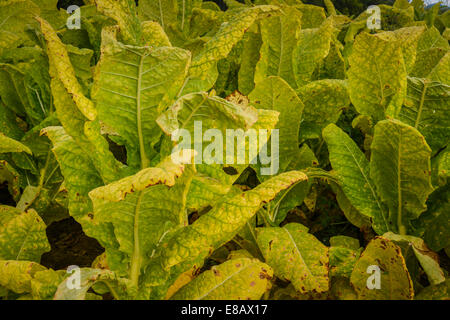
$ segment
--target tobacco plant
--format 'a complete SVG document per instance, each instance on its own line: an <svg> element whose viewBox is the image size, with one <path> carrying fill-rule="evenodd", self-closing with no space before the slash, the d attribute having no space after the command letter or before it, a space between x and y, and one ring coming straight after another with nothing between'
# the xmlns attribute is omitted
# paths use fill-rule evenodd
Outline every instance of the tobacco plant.
<svg viewBox="0 0 450 320"><path fill-rule="evenodd" d="M448 260L450 247L449 220L449 185L450 91L449 66L450 11L424 7L423 1L395 1L394 6L380 5L381 29L369 29L370 13L349 17L340 13L329 0L324 8L294 0L226 1L228 9L222 12L215 3L196 0L128 0L88 0L75 14L56 9L56 0L7 0L0 3L1 38L0 53L0 182L5 182L12 200L0 206L0 297L10 299L449 299L448 271L439 260ZM173 161L172 152L178 141L175 133L183 130L195 138L200 120L204 130L213 129L225 138L228 130L261 130L270 134L258 136L256 148L249 139L237 143L237 150L260 153L278 144L277 170L270 175L260 173L268 164L248 157L241 163L236 155L224 164L195 160L205 149L194 142L184 149L184 163ZM72 274L40 265L41 255L50 250L45 227L70 215L81 225L85 234L97 240L105 250L90 266L77 269ZM345 223L358 231L359 238L336 232L324 238L312 229L311 214L329 220L336 207ZM69 26L78 16L79 28ZM379 279L368 277L379 271Z"/></svg>

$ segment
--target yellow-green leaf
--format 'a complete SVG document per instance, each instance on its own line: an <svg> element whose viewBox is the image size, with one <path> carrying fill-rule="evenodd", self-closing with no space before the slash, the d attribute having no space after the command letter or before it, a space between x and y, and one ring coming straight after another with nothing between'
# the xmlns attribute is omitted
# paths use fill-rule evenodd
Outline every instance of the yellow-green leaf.
<svg viewBox="0 0 450 320"><path fill-rule="evenodd" d="M25 152L32 155L32 151L25 145L16 140L12 139L1 133L0 134L0 153L17 152Z"/></svg>
<svg viewBox="0 0 450 320"><path fill-rule="evenodd" d="M35 210L31 209L27 211L23 212L15 208L6 206L0 206L0 260L23 260L39 262L41 257L42 253L50 251L50 246L45 232L46 226L42 219Z"/></svg>
<svg viewBox="0 0 450 320"><path fill-rule="evenodd" d="M255 300L260 299L268 288L270 284L269 280L272 278L273 272L269 266L256 259L241 258L229 260L219 266L214 266L209 270L204 272L173 295L171 300Z"/></svg>
<svg viewBox="0 0 450 320"><path fill-rule="evenodd" d="M291 281L297 291L301 293L306 293L311 291L320 292L326 292L329 288L328 266L329 262L328 248L325 246L312 235L308 233L308 228L298 223L288 223L281 228L275 227L267 227L257 229L257 241L266 261L274 270L274 274L278 277L285 280Z"/></svg>
<svg viewBox="0 0 450 320"><path fill-rule="evenodd" d="M370 176L382 201L389 207L389 224L390 230L403 234L410 228L409 221L418 218L422 212L426 210L425 202L433 188L431 184L430 149L422 135L414 128L396 120L383 120L376 124L371 149L372 153L370 165Z"/></svg>
<svg viewBox="0 0 450 320"><path fill-rule="evenodd" d="M400 248L392 242L382 237L377 237L369 243L357 262L351 275L351 284L356 291L359 299L366 300L411 300L414 296L413 285L403 257ZM376 280L378 271L380 272L379 282ZM377 281L380 286L378 290L377 286Z"/></svg>
<svg viewBox="0 0 450 320"><path fill-rule="evenodd" d="M406 70L401 46L395 41L384 40L382 36L372 35L366 33L362 33L356 37L349 60L350 69L347 72L349 84L349 91L351 100L357 111L361 114L371 116L378 120L384 119L387 116L397 116L400 111L406 92Z"/></svg>

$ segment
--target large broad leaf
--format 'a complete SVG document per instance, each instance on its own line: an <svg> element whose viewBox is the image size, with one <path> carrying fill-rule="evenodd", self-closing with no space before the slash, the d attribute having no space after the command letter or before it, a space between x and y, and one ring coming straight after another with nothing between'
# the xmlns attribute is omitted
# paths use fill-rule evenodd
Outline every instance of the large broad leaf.
<svg viewBox="0 0 450 320"><path fill-rule="evenodd" d="M242 94L247 95L254 89L255 84L254 82L256 66L259 58L260 50L262 45L262 41L261 36L256 27L258 25L253 25L256 28L252 28L244 35L243 42L244 42L241 57L241 63L238 75L238 86L239 90Z"/></svg>
<svg viewBox="0 0 450 320"><path fill-rule="evenodd" d="M448 115L450 112L450 86L438 82L434 82L427 79L412 78L408 78L408 92L400 114L399 119L420 131L424 136L428 144L435 153L448 144L450 137L450 132L448 129L450 126L450 118Z"/></svg>
<svg viewBox="0 0 450 320"><path fill-rule="evenodd" d="M350 278L352 272L355 264L359 258L361 253L363 249L360 248L359 241L356 239L345 236L335 236L330 238L329 258L330 274L333 277L343 277Z"/></svg>
<svg viewBox="0 0 450 320"><path fill-rule="evenodd" d="M246 130L250 128L257 120L258 116L256 111L253 107L236 104L219 97L210 96L205 91L198 93L192 93L184 96L177 100L175 104L171 106L168 110L158 117L157 122L166 134L171 135L177 130L186 129L194 136L195 131L195 121L201 121L203 127L218 129L225 132L226 129L239 128Z"/></svg>
<svg viewBox="0 0 450 320"><path fill-rule="evenodd" d="M438 255L430 250L426 245L423 240L417 237L411 236L403 236L399 235L389 232L382 236L400 245L405 243L408 247L412 247L414 253L417 259L427 275L429 282L433 285L438 284L445 281L444 271L440 268Z"/></svg>
<svg viewBox="0 0 450 320"><path fill-rule="evenodd" d="M70 15L68 11L64 10L58 10L58 0L31 0L40 8L40 14L39 16L43 18L51 24L55 28L60 29L66 25L68 16Z"/></svg>
<svg viewBox="0 0 450 320"><path fill-rule="evenodd" d="M76 78L74 69L67 66L71 66L70 59L66 50L62 50L61 47L63 46L58 36L49 23L42 19L37 19L40 23L42 32L44 34L48 47L49 57L53 63L53 68L55 68L63 85L85 117L90 120L94 120L96 118L97 112L92 102L84 95L81 87Z"/></svg>
<svg viewBox="0 0 450 320"><path fill-rule="evenodd" d="M295 78L297 86L300 87L311 81L315 70L319 65L329 54L333 33L333 28L331 22L326 21L318 28L301 30L298 37L297 45L293 52L293 65Z"/></svg>
<svg viewBox="0 0 450 320"><path fill-rule="evenodd" d="M280 112L279 120L275 128L279 130L279 154L280 170L284 171L290 163L294 161L299 152L298 134L303 110L303 104L294 91L285 80L279 77L271 76L256 84L256 86L249 96L252 105L260 109L273 110Z"/></svg>
<svg viewBox="0 0 450 320"><path fill-rule="evenodd" d="M39 262L42 254L50 250L50 246L45 232L46 226L42 219L33 209L23 212L12 207L4 206L0 206L0 260L23 260Z"/></svg>
<svg viewBox="0 0 450 320"><path fill-rule="evenodd" d="M0 66L0 84L2 84L0 88L0 92L4 105L8 108L13 112L21 116L25 116L26 114L25 107L26 101L24 101L25 96L23 79L24 75L22 70L17 66L2 63Z"/></svg>
<svg viewBox="0 0 450 320"><path fill-rule="evenodd" d="M377 237L369 243L357 262L351 275L351 283L358 295L358 299L367 300L411 300L414 296L413 285L402 255L400 248L391 241L381 237ZM379 277L379 288L376 287L378 275Z"/></svg>
<svg viewBox="0 0 450 320"><path fill-rule="evenodd" d="M408 73L411 71L414 66L416 59L416 53L418 46L419 41L421 37L425 30L425 27L421 26L416 26L412 27L401 28L394 31L380 33L378 36L383 39L387 41L392 41L397 42L398 46L400 46L402 50L406 69Z"/></svg>
<svg viewBox="0 0 450 320"><path fill-rule="evenodd" d="M299 96L305 105L303 117L301 125L300 136L304 139L319 138L323 129L329 124L337 122L342 112L350 103L346 82L342 80L318 80L309 83L298 90Z"/></svg>
<svg viewBox="0 0 450 320"><path fill-rule="evenodd" d="M192 93L182 97L156 120L163 130L163 131L174 138L174 134L179 130L188 130L190 136L185 142L185 138L182 134L183 141L177 143L177 149L193 149L197 151L196 159L198 175L194 178L188 199L190 208L197 209L207 205L212 205L230 190L231 186L236 180L241 172L246 168L252 159L246 156L250 154L249 148L255 149L261 148L267 141L258 136L256 145L245 137L248 129L266 129L270 132L274 127L278 119L278 112L267 110L256 110L251 106L228 101L218 97L210 96L206 93ZM235 133L242 133L242 139L236 138L234 159L232 150L227 147L230 152L230 156L228 160L225 151L226 141L222 138L228 136L227 130L235 129ZM221 136L214 135L207 137L202 137L208 132L202 128L220 130ZM238 151L245 151L245 157L244 161L237 161ZM172 144L166 139L164 146L170 148ZM232 174L227 174L226 169L231 166ZM214 137L214 141L204 147L206 140L212 141ZM171 150L165 150L169 155ZM214 150L214 157L211 151Z"/></svg>
<svg viewBox="0 0 450 320"><path fill-rule="evenodd" d="M352 204L345 195L341 188L335 184L331 184L332 189L336 195L336 200L340 208L343 212L348 221L354 225L359 228L363 228L370 227L372 223L369 217L365 215L360 213Z"/></svg>
<svg viewBox="0 0 450 320"><path fill-rule="evenodd" d="M65 46L48 24L42 20L42 29L46 39L49 44L47 48L50 63L51 87L52 95L57 117L66 131L87 154L91 159L93 164L105 182L109 182L118 178L121 165L114 158L109 150L109 146L104 138L100 136L100 126L98 121L89 121L85 118L92 118L96 117L96 111L89 112L83 104L86 100L89 105L93 104L90 100L77 98L73 91L72 85L80 86L77 77L80 78L80 69L90 69L90 64L81 57L82 61L79 59L67 59L70 55L70 46ZM73 67L72 60L76 63L76 68ZM82 71L82 72L90 74L90 71ZM70 87L70 91L66 86L68 83ZM88 55L90 61L90 52ZM65 58L60 59L61 56Z"/></svg>
<svg viewBox="0 0 450 320"><path fill-rule="evenodd" d="M416 129L396 120L385 120L379 122L375 127L373 141L371 146L372 154L370 165L370 174L382 201L389 207L389 222L390 230L395 230L404 235L409 228L409 221L418 218L421 213L426 210L425 201L433 190L431 183L430 155L431 151L424 138Z"/></svg>
<svg viewBox="0 0 450 320"><path fill-rule="evenodd" d="M17 152L25 152L32 155L32 151L25 145L21 143L20 142L10 138L1 133L0 134L0 153Z"/></svg>
<svg viewBox="0 0 450 320"><path fill-rule="evenodd" d="M176 300L200 300L204 299L209 300L256 300L261 298L269 286L269 281L272 277L273 273L272 268L256 259L239 258L229 260L222 264L217 266L213 266L210 270L204 272L195 279L180 289L171 299Z"/></svg>
<svg viewBox="0 0 450 320"><path fill-rule="evenodd" d="M382 234L390 230L387 220L387 211L385 207L378 197L375 185L370 176L369 167L369 163L365 156L352 139L339 128L333 124L329 124L323 131L323 137L327 144L330 155L330 161L340 180L342 190L349 201L358 211L372 219L373 227L378 234Z"/></svg>
<svg viewBox="0 0 450 320"><path fill-rule="evenodd" d="M101 13L114 19L117 23L119 27L121 37L126 43L135 45L139 44L142 30L141 29L140 23L137 17L137 12L134 0L95 0L96 5L98 9Z"/></svg>
<svg viewBox="0 0 450 320"><path fill-rule="evenodd" d="M288 189L282 191L262 209L264 214L268 221L273 226L277 226L284 221L289 211L302 204L307 196L314 181L312 178L307 181L300 181L292 186ZM318 161L311 149L305 144L299 149L294 159L285 170L303 170L314 167L318 165Z"/></svg>
<svg viewBox="0 0 450 320"><path fill-rule="evenodd" d="M450 85L450 53L448 50L447 52L431 71L428 75L427 77L434 81L437 81L447 85Z"/></svg>
<svg viewBox="0 0 450 320"><path fill-rule="evenodd" d="M229 21L223 24L215 35L205 44L203 48L193 59L191 67L189 71L189 81L184 88L184 93L210 90L218 76L217 67L217 61L226 57L237 42L241 40L246 30L250 28L258 17L263 14L273 13L279 8L272 6L255 6L238 12L232 15Z"/></svg>
<svg viewBox="0 0 450 320"><path fill-rule="evenodd" d="M281 191L288 188L298 181L308 179L304 173L297 171L291 171L279 175L268 180L251 190L229 198L225 198L223 202L217 205L210 211L202 216L192 224L182 229L174 235L162 252L162 267L166 270L183 262L189 260L199 257L204 258L209 255L212 251L233 238L246 223L258 210L262 204L271 200Z"/></svg>
<svg viewBox="0 0 450 320"><path fill-rule="evenodd" d="M27 25L32 26L35 22L34 17L39 13L39 9L35 3L25 0L10 0L8 1L3 1L0 5L0 24L2 28L0 32L0 52L9 47L15 47L23 43L29 39L26 33Z"/></svg>
<svg viewBox="0 0 450 320"><path fill-rule="evenodd" d="M161 24L164 29L168 29L169 25L173 24L177 22L177 15L179 10L183 8L178 7L178 0L140 0L138 8L139 15L142 20L149 20L156 21ZM184 0L183 3L186 4L186 2L192 3L192 0ZM189 22L188 19L185 23Z"/></svg>
<svg viewBox="0 0 450 320"><path fill-rule="evenodd" d="M142 0L139 4L138 8L140 19L153 20L159 22L166 31L180 31L184 34L189 35L191 24L191 18L192 18L194 9L198 9L203 5L201 0Z"/></svg>
<svg viewBox="0 0 450 320"><path fill-rule="evenodd" d="M35 274L40 271L45 271L46 268L34 262L25 261L7 260L0 260L0 286L1 286L20 294L25 293L31 292L31 282Z"/></svg>
<svg viewBox="0 0 450 320"><path fill-rule="evenodd" d="M59 284L54 296L53 300L85 300L87 292L92 286L95 282L100 281L109 281L115 279L115 275L111 271L104 269L100 269L82 268L77 271L80 278L80 284L79 288L74 288L68 284L73 280L69 277L67 278Z"/></svg>
<svg viewBox="0 0 450 320"><path fill-rule="evenodd" d="M328 248L325 246L312 235L308 233L308 228L300 224L295 223L291 223L279 228L263 228L257 229L257 241L266 261L274 270L274 274L278 277L282 279L291 281L297 291L304 293L312 291L321 292L325 292L329 290L328 265L329 261L328 252Z"/></svg>
<svg viewBox="0 0 450 320"><path fill-rule="evenodd" d="M447 147L438 154L437 156L432 159L432 181L433 185L444 186L450 182L450 148Z"/></svg>
<svg viewBox="0 0 450 320"><path fill-rule="evenodd" d="M145 267L160 243L176 229L187 225L186 197L194 172L192 168L186 169L182 177L178 179L175 185L175 179L183 173L184 165L176 165L169 158L161 163L158 167L145 169L132 176L127 177L111 184L93 190L89 194L93 202L95 221L103 223L110 223L114 229L114 234L119 244L118 250L123 254L124 258L121 269L126 270L129 263L129 276L133 284L137 286L141 269Z"/></svg>
<svg viewBox="0 0 450 320"><path fill-rule="evenodd" d="M448 41L442 37L439 31L434 27L430 27L427 31L423 33L419 40L417 48L417 55L416 60L414 66L410 72L410 75L416 77L429 77L430 73L443 58L448 51L449 47Z"/></svg>
<svg viewBox="0 0 450 320"><path fill-rule="evenodd" d="M158 141L160 134L160 130L155 121L156 117L178 92L182 85L189 65L190 53L182 49L170 47L133 47L117 42L111 29L104 29L102 39L102 55L97 70L97 75L93 91L93 97L96 104L100 119L116 131L126 141L128 163L131 167L139 164L142 169L148 167L155 154L153 147Z"/></svg>
<svg viewBox="0 0 450 320"><path fill-rule="evenodd" d="M325 21L326 17L324 8L314 5L298 4L302 2L294 0L287 3L287 4L296 6L294 7L302 13L302 29L316 28L320 27L323 22ZM288 1L278 1L282 4Z"/></svg>
<svg viewBox="0 0 450 320"><path fill-rule="evenodd" d="M378 120L384 119L387 116L397 116L402 105L406 92L406 71L401 46L395 41L386 40L380 36L362 33L356 37L349 60L350 68L347 73L349 84L349 91L351 100L357 111L361 114L371 116Z"/></svg>
<svg viewBox="0 0 450 320"><path fill-rule="evenodd" d="M260 24L262 43L260 54L260 58L256 66L255 77L255 83L257 84L269 76L278 76L284 79L292 88L296 88L297 86L294 76L293 67L293 52L297 44L298 33L300 32L301 20L302 14L296 9L292 7L284 7L282 15L273 16L262 20Z"/></svg>
<svg viewBox="0 0 450 320"><path fill-rule="evenodd" d="M426 228L423 237L429 247L436 251L441 250L450 246L450 240L448 236L448 232L450 225L450 203L447 197L447 201L443 203L437 203L438 209L433 212L437 215L432 221L426 223ZM447 194L448 197L448 191Z"/></svg>

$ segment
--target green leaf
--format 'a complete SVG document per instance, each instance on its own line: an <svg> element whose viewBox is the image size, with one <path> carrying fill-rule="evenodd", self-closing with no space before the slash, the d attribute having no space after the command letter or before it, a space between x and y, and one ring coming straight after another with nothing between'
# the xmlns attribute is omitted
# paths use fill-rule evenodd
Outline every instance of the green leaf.
<svg viewBox="0 0 450 320"><path fill-rule="evenodd" d="M67 277L65 280L60 283L56 291L53 300L85 300L87 292L94 283L98 281L113 280L115 279L115 275L111 271L104 269L80 268L77 272L79 273L80 279L80 288L74 288L70 285L71 277Z"/></svg>
<svg viewBox="0 0 450 320"><path fill-rule="evenodd" d="M418 218L422 212L426 210L425 202L428 196L433 190L431 183L430 155L431 151L424 138L416 129L396 120L384 120L376 124L371 148L372 154L370 165L370 174L382 201L389 207L389 220L390 230L397 230L401 234L405 234L409 227L409 221Z"/></svg>
<svg viewBox="0 0 450 320"><path fill-rule="evenodd" d="M243 164L238 164L235 157L233 167L237 172L233 176L224 172L224 168L229 166L221 163L226 163L226 153L221 150L216 151L219 162L209 158L209 152L203 157L205 151L210 145L203 147L195 137L199 134L195 128L196 122L201 120L201 128L217 129L222 133L222 137L227 137L227 129L240 129L244 131L250 128L255 129L263 128L272 129L278 119L274 111L263 110L259 112L254 108L248 105L235 103L218 97L210 96L206 93L192 93L182 97L156 120L165 133L171 136L175 133L177 129L188 130L195 141L183 141L177 148L194 149L198 152L196 158L198 175L194 178L189 194L189 208L198 209L207 205L211 205L229 191L231 185L235 182L239 175L248 165L251 159L245 160ZM237 143L236 150L243 150L248 151L249 141L245 140ZM167 138L163 147L172 148ZM266 141L259 141L258 145L262 146ZM167 154L171 154L172 150L167 150ZM223 141L224 148L227 143ZM219 157L222 151L222 158Z"/></svg>
<svg viewBox="0 0 450 320"><path fill-rule="evenodd" d="M97 76L94 83L93 96L99 115L99 119L115 130L126 142L128 165L134 167L140 165L141 169L148 167L151 159L155 156L154 146L159 139L160 131L154 120L162 110L175 96L181 88L189 65L190 53L182 49L170 47L130 47L116 41L112 32L104 29L102 39L102 55L97 68Z"/></svg>
<svg viewBox="0 0 450 320"><path fill-rule="evenodd" d="M302 13L302 29L319 28L325 20L326 18L325 12L324 8L317 6L305 4L299 4L294 7ZM291 4L296 4L301 1L295 1L296 3Z"/></svg>
<svg viewBox="0 0 450 320"><path fill-rule="evenodd" d="M304 173L297 171L291 171L279 175L268 180L251 190L226 199L217 205L210 211L202 216L191 225L183 228L172 237L169 241L166 248L161 252L162 256L162 266L166 270L184 261L198 257L206 257L214 250L234 237L245 224L258 210L262 204L271 200L281 191L288 188L298 181L307 179Z"/></svg>
<svg viewBox="0 0 450 320"><path fill-rule="evenodd" d="M433 285L438 284L445 281L444 271L440 268L438 255L430 250L425 244L423 240L417 237L411 236L404 236L398 235L390 232L383 235L386 238L397 243L406 243L412 248L417 259L421 265L427 275L429 282Z"/></svg>
<svg viewBox="0 0 450 320"><path fill-rule="evenodd" d="M0 134L0 153L17 152L25 152L32 155L32 151L25 145L21 143L20 142L10 138L1 133Z"/></svg>
<svg viewBox="0 0 450 320"><path fill-rule="evenodd" d="M176 129L187 129L194 137L194 122L201 120L204 127L211 128L216 128L225 131L226 129L239 128L247 130L257 121L258 115L254 107L237 104L218 97L210 96L205 92L193 93L183 96L165 112L160 115L156 121L164 132L169 135L173 134Z"/></svg>
<svg viewBox="0 0 450 320"><path fill-rule="evenodd" d="M66 10L58 10L57 5L59 0L31 0L39 7L40 11L40 16L51 24L54 28L59 29L66 25L69 14Z"/></svg>
<svg viewBox="0 0 450 320"><path fill-rule="evenodd" d="M347 248L349 249L356 250L360 249L360 245L359 240L351 237L345 236L334 236L330 238L330 245L333 247L338 247Z"/></svg>
<svg viewBox="0 0 450 320"><path fill-rule="evenodd" d="M246 30L251 27L254 22L260 15L272 13L279 8L272 6L255 6L238 12L232 15L229 21L221 25L218 31L205 45L201 51L193 59L191 67L189 71L189 81L184 88L183 92L186 93L209 90L214 83L217 77L217 61L226 57L237 42L241 40Z"/></svg>
<svg viewBox="0 0 450 320"><path fill-rule="evenodd" d="M205 271L174 294L171 299L176 300L253 300L260 299L269 287L269 281L272 277L273 273L272 268L256 259L239 258L229 260L222 264L217 266L213 266L211 270Z"/></svg>
<svg viewBox="0 0 450 320"><path fill-rule="evenodd" d="M280 192L275 198L266 205L265 212L266 215L269 219L272 226L277 226L284 221L289 211L302 204L307 196L313 183L313 179L310 178L308 181L301 181L293 185L289 188ZM291 162L286 170L302 170L313 167L318 166L318 161L310 148L304 143L295 157L294 161Z"/></svg>
<svg viewBox="0 0 450 320"><path fill-rule="evenodd" d="M260 29L262 41L262 45L260 51L260 57L256 66L255 77L255 83L257 84L269 76L278 76L284 79L292 88L296 88L297 86L294 76L293 67L293 52L296 47L298 36L300 31L302 14L298 10L293 7L283 7L283 15L278 15L263 19L260 23Z"/></svg>
<svg viewBox="0 0 450 320"><path fill-rule="evenodd" d="M450 137L450 133L448 129L450 126L450 118L447 116L450 111L450 87L441 83L431 81L427 79L412 78L408 77L408 92L404 104L398 118L405 123L416 128L423 134L428 144L435 153L448 144Z"/></svg>
<svg viewBox="0 0 450 320"><path fill-rule="evenodd" d="M329 124L323 131L322 135L329 149L331 165L336 172L341 183L341 187L343 192L352 205L360 212L372 220L374 230L379 234L387 232L390 228L387 221L387 214L386 209L378 197L374 181L371 179L369 169L369 162L353 140L334 124Z"/></svg>
<svg viewBox="0 0 450 320"><path fill-rule="evenodd" d="M285 80L276 76L271 76L256 84L256 86L249 96L251 103L259 109L274 110L280 112L279 120L275 128L279 130L279 160L281 172L285 171L289 164L295 160L299 153L299 149L298 134L304 106L302 102L294 91Z"/></svg>
<svg viewBox="0 0 450 320"><path fill-rule="evenodd" d="M342 80L330 80L320 80L311 82L299 89L298 92L299 96L305 105L303 118L300 130L300 137L304 139L319 138L321 137L321 132L328 124L337 122L343 110L349 106L350 102L346 82Z"/></svg>
<svg viewBox="0 0 450 320"><path fill-rule="evenodd" d="M435 203L439 207L436 213L435 211L436 217L431 221L426 223L425 232L423 237L428 246L435 251L439 251L449 246L450 246L450 240L448 236L448 232L450 225L450 202L444 200L444 203Z"/></svg>
<svg viewBox="0 0 450 320"><path fill-rule="evenodd" d="M437 78L433 74L433 70L440 70L441 68L436 69L438 65L441 65L441 61L449 60L448 59L444 59L448 50L449 49L445 49L436 47L437 48L433 48L421 51L418 51L417 55L416 62L413 69L410 73L411 76L421 78ZM441 79L437 79L437 81L448 82L445 77Z"/></svg>
<svg viewBox="0 0 450 320"><path fill-rule="evenodd" d="M98 10L103 14L114 19L117 23L120 31L120 35L124 41L128 43L128 44L137 45L139 44L142 30L141 29L140 23L137 17L137 12L134 0L95 0L96 5Z"/></svg>
<svg viewBox="0 0 450 320"><path fill-rule="evenodd" d="M169 25L173 24L177 22L177 16L178 12L181 8L178 7L178 0L141 0L138 7L139 17L143 20L151 20L156 21L164 28L162 29L167 29ZM187 0L188 3L193 2L188 0ZM183 16L184 20L187 17ZM186 22L189 20L185 20L185 24ZM183 3L187 2L185 0Z"/></svg>
<svg viewBox="0 0 450 320"><path fill-rule="evenodd" d="M428 76L431 80L440 82L447 85L450 85L449 77L450 73L450 52L447 51L447 52L431 71L429 75Z"/></svg>
<svg viewBox="0 0 450 320"><path fill-rule="evenodd" d="M152 21L146 21L142 23L142 30L143 36L142 36L145 41L144 45L149 46L151 45L156 47L163 46L171 47L172 46L168 37L164 30L159 23Z"/></svg>
<svg viewBox="0 0 450 320"><path fill-rule="evenodd" d="M52 300L54 296L58 286L63 280L66 274L66 270L61 270L55 271L51 269L47 269L49 270L39 271L35 273L31 281L31 290L32 296L34 300Z"/></svg>
<svg viewBox="0 0 450 320"><path fill-rule="evenodd" d="M361 228L370 227L371 225L371 221L369 217L360 213L351 203L345 195L341 188L335 184L331 184L332 188L336 195L336 200L341 210L343 211L344 215L348 221L357 227L361 229Z"/></svg>
<svg viewBox="0 0 450 320"><path fill-rule="evenodd" d="M0 260L23 260L39 262L41 257L42 253L50 251L50 246L45 232L46 226L41 217L32 209L23 212L12 207L4 206L0 206L0 219L1 223L0 230Z"/></svg>
<svg viewBox="0 0 450 320"><path fill-rule="evenodd" d="M357 111L361 114L371 116L376 120L380 120L388 116L396 117L400 111L406 92L406 71L403 56L402 49L396 41L387 41L381 36L362 33L356 37L349 60L350 69L347 72L350 98Z"/></svg>
<svg viewBox="0 0 450 320"><path fill-rule="evenodd" d="M122 268L126 269L129 263L129 275L133 284L137 286L141 269L145 267L159 245L165 237L169 237L176 229L187 225L186 204L186 197L194 172L192 168L185 168L181 165L173 164L169 158L155 168L147 168L134 175L105 186L95 189L89 193L94 205L94 222L110 223L114 230L114 234L119 244L119 250L124 256L121 262ZM175 179L184 172L181 178L180 177L175 185ZM115 271L121 270L111 267Z"/></svg>
<svg viewBox="0 0 450 320"><path fill-rule="evenodd" d="M440 186L446 186L450 180L450 148L447 148L439 153L433 160L432 165L433 174L438 176L432 177L433 184ZM434 167L433 165L434 161Z"/></svg>
<svg viewBox="0 0 450 320"><path fill-rule="evenodd" d="M377 237L369 243L357 262L351 275L351 283L358 295L358 299L365 300L411 300L414 296L413 285L403 257L400 248L391 241L382 237ZM377 282L368 277L375 277L375 267L378 267L380 272L380 289L369 289L367 284ZM375 266L373 270L370 269L371 266Z"/></svg>
<svg viewBox="0 0 450 320"><path fill-rule="evenodd" d="M26 261L6 260L0 260L0 285L19 294L31 292L31 282L34 276L37 272L46 270L46 268L37 263L33 262Z"/></svg>
<svg viewBox="0 0 450 320"><path fill-rule="evenodd" d="M93 206L88 194L91 190L104 185L104 183L88 155L77 145L73 138L66 134L62 127L49 127L43 130L43 134L47 135L54 145L52 150L56 157L60 166L62 174L65 178L65 187L67 187L69 203L68 207L70 215L83 226L83 231L89 236L97 239L103 247L107 248L109 255L113 256L119 245L115 238L111 224L94 221ZM110 265L113 265L114 259L109 260Z"/></svg>
<svg viewBox="0 0 450 320"><path fill-rule="evenodd" d="M412 27L407 27L399 29L392 31L380 33L378 36L383 39L387 41L393 41L398 43L402 50L405 66L408 73L411 71L414 66L416 59L416 54L421 37L426 30L424 26L416 26Z"/></svg>
<svg viewBox="0 0 450 320"><path fill-rule="evenodd" d="M5 49L17 46L27 41L28 37L26 33L27 25L34 25L35 23L34 17L39 14L39 9L34 3L27 0L9 0L1 2L0 6L0 25L2 25L2 29L0 32L0 53Z"/></svg>
<svg viewBox="0 0 450 320"><path fill-rule="evenodd" d="M61 70L57 68L58 59L50 58L51 90L52 95L57 117L66 131L87 154L105 182L109 182L118 178L121 166L109 151L109 147L103 137L100 136L100 126L98 121L88 121L83 112L70 92L64 85L64 80L65 74L60 74ZM64 65L64 69L69 70L69 74L79 75L80 78L90 79L90 61L92 52L86 49L82 50L78 49L74 50L69 46L65 46L58 38L53 38L53 46L48 46L47 50L50 57L57 57L61 54L64 56L69 55L71 62ZM78 58L71 58L74 56L70 51L77 53ZM72 61L78 64L77 68L72 67ZM71 79L77 83L78 79ZM88 74L85 76L81 75Z"/></svg>
<svg viewBox="0 0 450 320"><path fill-rule="evenodd" d="M301 29L299 35L297 45L293 52L293 64L295 79L298 87L301 87L311 81L315 70L319 65L329 54L332 37L333 28L330 21L325 21L320 27L312 29Z"/></svg>
<svg viewBox="0 0 450 320"><path fill-rule="evenodd" d="M336 246L332 244L329 250L329 255L330 275L333 277L343 277L350 278L352 272L354 268L356 262L360 256L362 249L358 250L352 249L345 247L340 246Z"/></svg>
<svg viewBox="0 0 450 320"><path fill-rule="evenodd" d="M257 29L254 33L252 28L244 35L243 42L244 42L241 57L241 63L238 76L238 84L239 90L242 94L247 95L254 89L255 84L254 82L256 66L258 62L260 51L262 44L262 40L260 34Z"/></svg>
<svg viewBox="0 0 450 320"><path fill-rule="evenodd" d="M425 288L414 298L417 300L448 300L448 299L450 292L450 279L448 279L444 282L436 285L432 285Z"/></svg>
<svg viewBox="0 0 450 320"><path fill-rule="evenodd" d="M65 88L72 98L79 109L87 119L93 120L97 117L97 112L92 102L84 95L81 87L76 78L75 70L72 68L69 56L58 36L49 23L42 19L38 18L40 23L42 32L44 35L46 40L50 62L58 75L59 79L63 83Z"/></svg>
<svg viewBox="0 0 450 320"><path fill-rule="evenodd" d="M274 274L278 277L285 280L291 281L297 291L304 293L312 291L319 292L325 292L329 290L328 265L329 261L328 252L328 248L325 246L312 235L308 233L308 228L300 224L294 223L290 223L280 228L276 227L272 228L267 227L257 229L257 241L266 261L274 270Z"/></svg>

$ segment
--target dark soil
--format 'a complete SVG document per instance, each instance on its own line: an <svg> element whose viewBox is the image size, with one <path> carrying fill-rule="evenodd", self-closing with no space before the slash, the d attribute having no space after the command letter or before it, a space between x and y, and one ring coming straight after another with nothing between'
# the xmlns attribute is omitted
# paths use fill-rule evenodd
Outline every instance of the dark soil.
<svg viewBox="0 0 450 320"><path fill-rule="evenodd" d="M16 205L13 199L9 193L7 183L6 183L1 184L0 182L0 204L5 205L14 206Z"/></svg>
<svg viewBox="0 0 450 320"><path fill-rule="evenodd" d="M76 222L73 218L70 218L52 223L47 229L47 236L51 246L51 251L43 254L41 260L41 264L48 268L56 269L65 269L71 265L76 265L80 267L90 267L95 258L102 253L104 250L97 240L86 236L82 230L81 225Z"/></svg>

